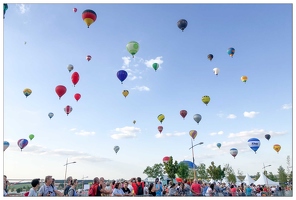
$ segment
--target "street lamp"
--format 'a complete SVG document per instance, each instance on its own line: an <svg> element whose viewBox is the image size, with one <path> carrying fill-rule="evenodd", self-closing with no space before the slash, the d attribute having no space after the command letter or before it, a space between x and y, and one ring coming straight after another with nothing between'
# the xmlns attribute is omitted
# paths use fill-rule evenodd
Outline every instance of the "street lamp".
<svg viewBox="0 0 296 200"><path fill-rule="evenodd" d="M264 169L263 175L264 174L266 178L266 184L268 187L268 179L266 175L268 174L265 175L264 172L265 172L265 168L272 166L270 165L265 166L263 162L263 168L261 169Z"/></svg>
<svg viewBox="0 0 296 200"><path fill-rule="evenodd" d="M67 171L67 167L69 164L73 164L77 162L76 161L72 162L68 162L68 157L66 163L64 166L66 166L65 173L64 186L65 188L66 184L66 179Z"/></svg>
<svg viewBox="0 0 296 200"><path fill-rule="evenodd" d="M88 178L88 176L83 177L85 176L83 176L82 181L82 190L84 190L84 178Z"/></svg>
<svg viewBox="0 0 296 200"><path fill-rule="evenodd" d="M202 142L201 142L197 144L193 145L193 139L191 139L191 148L190 146L189 150L192 149L192 153L193 163L194 179L196 179L195 166L194 153L194 149L192 148L198 145L202 145L204 143Z"/></svg>

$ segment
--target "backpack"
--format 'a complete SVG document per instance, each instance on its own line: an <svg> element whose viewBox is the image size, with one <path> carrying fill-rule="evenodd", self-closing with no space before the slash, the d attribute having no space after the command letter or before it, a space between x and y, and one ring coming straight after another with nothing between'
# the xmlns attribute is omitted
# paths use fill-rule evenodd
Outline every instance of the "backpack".
<svg viewBox="0 0 296 200"><path fill-rule="evenodd" d="M65 187L64 194L64 196L68 196L68 192L71 187L72 186L68 185Z"/></svg>
<svg viewBox="0 0 296 200"><path fill-rule="evenodd" d="M28 196L29 195L29 191L27 192L26 193L25 191L24 196Z"/></svg>
<svg viewBox="0 0 296 200"><path fill-rule="evenodd" d="M143 190L143 186L141 181L139 186L138 183L136 183L138 190L136 195L143 195L144 194Z"/></svg>
<svg viewBox="0 0 296 200"><path fill-rule="evenodd" d="M88 192L88 196L97 196L98 191L97 193L97 191L99 186L99 184L92 184L92 185L89 190Z"/></svg>

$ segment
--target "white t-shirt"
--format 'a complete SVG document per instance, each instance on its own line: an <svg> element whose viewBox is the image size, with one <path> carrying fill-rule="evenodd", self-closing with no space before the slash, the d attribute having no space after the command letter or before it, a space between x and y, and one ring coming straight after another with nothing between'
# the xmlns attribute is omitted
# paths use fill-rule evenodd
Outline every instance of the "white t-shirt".
<svg viewBox="0 0 296 200"><path fill-rule="evenodd" d="M31 188L29 191L28 197L29 196L38 196L37 190L36 192L34 189L35 188Z"/></svg>
<svg viewBox="0 0 296 200"><path fill-rule="evenodd" d="M119 195L117 194L124 195L124 193L122 189L118 189L114 188L112 194L112 196L115 196L115 194Z"/></svg>
<svg viewBox="0 0 296 200"><path fill-rule="evenodd" d="M211 187L208 187L206 192L205 195L206 196L211 196L212 191Z"/></svg>

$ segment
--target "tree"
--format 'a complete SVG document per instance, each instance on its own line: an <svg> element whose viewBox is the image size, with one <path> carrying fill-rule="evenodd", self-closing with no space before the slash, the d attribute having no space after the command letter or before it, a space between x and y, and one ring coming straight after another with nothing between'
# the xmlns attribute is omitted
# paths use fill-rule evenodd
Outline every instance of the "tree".
<svg viewBox="0 0 296 200"><path fill-rule="evenodd" d="M22 192L22 188L20 187L16 189L17 194L18 193Z"/></svg>
<svg viewBox="0 0 296 200"><path fill-rule="evenodd" d="M260 176L260 172L257 172L257 173L254 178L255 182L256 181L258 180Z"/></svg>
<svg viewBox="0 0 296 200"><path fill-rule="evenodd" d="M215 180L222 180L225 176L225 172L224 174L225 169L223 168L222 170L220 165L217 166L219 167L215 166L215 165L213 161L212 161L210 166L207 168L207 172L212 179Z"/></svg>
<svg viewBox="0 0 296 200"><path fill-rule="evenodd" d="M15 187L11 187L10 190L12 192L16 191L15 190Z"/></svg>
<svg viewBox="0 0 296 200"><path fill-rule="evenodd" d="M240 171L238 168L237 174L239 175L237 176L240 181L243 181L244 179L243 171Z"/></svg>
<svg viewBox="0 0 296 200"><path fill-rule="evenodd" d="M224 171L226 179L227 177L228 182L232 183L236 183L236 176L234 171L230 165L229 164L225 164L224 167Z"/></svg>
<svg viewBox="0 0 296 200"><path fill-rule="evenodd" d="M206 165L203 163L201 163L198 167L196 171L196 175L198 179L204 180L208 179L209 176L206 169Z"/></svg>
<svg viewBox="0 0 296 200"><path fill-rule="evenodd" d="M172 155L167 163L164 163L164 167L165 171L170 179L172 180L175 179L175 175L178 171L178 163L176 160L173 164L173 158Z"/></svg>
<svg viewBox="0 0 296 200"><path fill-rule="evenodd" d="M177 174L180 178L185 179L187 179L189 175L189 169L188 165L184 163L180 163L178 167L178 170Z"/></svg>
<svg viewBox="0 0 296 200"><path fill-rule="evenodd" d="M289 176L290 172L290 167L291 169L290 164L290 156L288 154L287 159L287 173Z"/></svg>
<svg viewBox="0 0 296 200"><path fill-rule="evenodd" d="M270 172L269 173L266 177L271 180L275 182L277 182L277 177L272 174L274 173Z"/></svg>
<svg viewBox="0 0 296 200"><path fill-rule="evenodd" d="M287 175L284 168L281 166L278 168L278 173L279 179L278 177L279 183L281 186L285 186L285 184L287 181Z"/></svg>
<svg viewBox="0 0 296 200"><path fill-rule="evenodd" d="M63 189L64 188L64 184L62 183L60 183L58 187L59 189Z"/></svg>
<svg viewBox="0 0 296 200"><path fill-rule="evenodd" d="M145 174L149 177L152 178L158 178L163 179L164 171L163 167L165 166L161 163L158 164L154 164L152 167L148 166L143 172Z"/></svg>

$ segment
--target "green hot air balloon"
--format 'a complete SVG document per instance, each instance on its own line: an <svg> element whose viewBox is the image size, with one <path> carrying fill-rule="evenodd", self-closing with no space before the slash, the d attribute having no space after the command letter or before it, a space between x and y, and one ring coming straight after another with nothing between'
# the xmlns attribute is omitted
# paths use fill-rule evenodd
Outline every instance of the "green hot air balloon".
<svg viewBox="0 0 296 200"><path fill-rule="evenodd" d="M8 4L4 3L3 6L3 13L4 11L3 15L3 19L5 19L5 14L8 9Z"/></svg>
<svg viewBox="0 0 296 200"><path fill-rule="evenodd" d="M134 55L138 52L139 48L139 44L137 42L133 41L129 42L126 46L126 47L128 51L133 57L134 59Z"/></svg>
<svg viewBox="0 0 296 200"><path fill-rule="evenodd" d="M34 137L34 135L32 134L31 135L30 133L29 138L31 141Z"/></svg>
<svg viewBox="0 0 296 200"><path fill-rule="evenodd" d="M157 63L153 63L152 67L153 67L155 71L159 68L159 64Z"/></svg>

